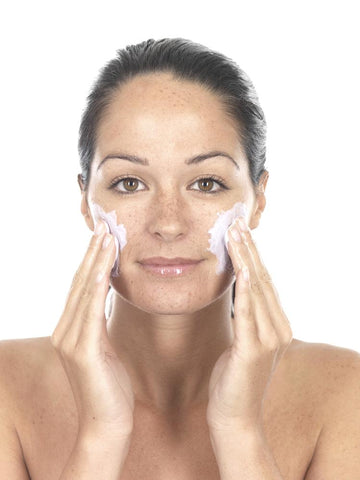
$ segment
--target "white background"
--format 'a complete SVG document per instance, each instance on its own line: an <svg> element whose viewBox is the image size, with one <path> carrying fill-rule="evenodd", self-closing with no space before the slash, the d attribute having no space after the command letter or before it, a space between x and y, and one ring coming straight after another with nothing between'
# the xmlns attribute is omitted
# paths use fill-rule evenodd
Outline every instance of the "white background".
<svg viewBox="0 0 360 480"><path fill-rule="evenodd" d="M360 80L359 57L360 33L356 2L224 1L215 3L190 1L174 2L67 1L58 3L33 1L7 2L0 13L1 76L0 80L1 180L1 304L0 339L49 336L57 324L72 277L85 252L90 235L80 213L80 195L76 179L79 169L77 151L77 132L86 97L99 69L115 55L116 49L151 38L182 37L201 43L234 59L252 77L268 122L268 152L266 166L270 173L267 190L267 205L260 227L254 234L261 254L272 276L296 338L306 341L328 343L360 351L359 256L360 235L358 209L359 195L359 134Z"/></svg>

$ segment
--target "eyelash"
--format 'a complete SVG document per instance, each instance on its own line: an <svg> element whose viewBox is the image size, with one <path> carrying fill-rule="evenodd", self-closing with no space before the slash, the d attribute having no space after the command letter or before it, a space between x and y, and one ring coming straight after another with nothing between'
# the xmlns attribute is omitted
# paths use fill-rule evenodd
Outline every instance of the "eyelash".
<svg viewBox="0 0 360 480"><path fill-rule="evenodd" d="M198 182L202 180L211 180L216 182L222 188L216 191L209 191L195 190L198 192L205 194L211 194L211 195L220 193L224 190L228 190L229 188L222 179L214 175L212 175L205 177L201 177L197 179L192 183ZM143 183L141 180L135 177L125 176L127 177L119 177L114 180L111 184L109 188L114 189L121 181L128 180L137 180L142 183ZM123 194L125 195L137 193L139 191L123 191L117 190L117 193Z"/></svg>

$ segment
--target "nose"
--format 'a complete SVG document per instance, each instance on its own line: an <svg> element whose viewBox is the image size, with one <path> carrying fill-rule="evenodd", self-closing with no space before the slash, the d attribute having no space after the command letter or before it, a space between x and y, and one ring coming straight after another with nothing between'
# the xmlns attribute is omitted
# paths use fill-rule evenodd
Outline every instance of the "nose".
<svg viewBox="0 0 360 480"><path fill-rule="evenodd" d="M187 207L181 198L180 194L175 193L174 190L170 190L167 194L163 192L155 197L154 202L151 206L151 209L149 217L149 229L152 235L155 235L167 242L172 241L184 235L188 232L188 225L189 213Z"/></svg>

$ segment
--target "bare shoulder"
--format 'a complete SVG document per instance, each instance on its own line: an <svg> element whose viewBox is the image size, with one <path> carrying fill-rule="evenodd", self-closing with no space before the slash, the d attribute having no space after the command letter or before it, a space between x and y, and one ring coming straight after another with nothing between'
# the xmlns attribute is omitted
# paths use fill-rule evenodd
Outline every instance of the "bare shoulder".
<svg viewBox="0 0 360 480"><path fill-rule="evenodd" d="M30 476L26 462L23 448L21 430L21 419L20 414L29 403L34 396L32 390L33 381L39 371L40 359L44 357L44 348L47 342L42 339L20 339L16 340L0 340L0 434L2 446L0 450L0 478L16 478L20 480L29 480Z"/></svg>
<svg viewBox="0 0 360 480"><path fill-rule="evenodd" d="M360 359L360 353L351 349L339 346L323 343L315 343L302 341L294 338L288 350L290 355L295 355L304 360L314 361L317 366L320 366L329 360L334 367L337 362L342 369L344 360L355 361Z"/></svg>
<svg viewBox="0 0 360 480"><path fill-rule="evenodd" d="M2 340L0 342L0 366L5 377L9 375L11 380L16 381L22 373L28 373L37 363L42 361L49 356L53 356L53 349L50 341L50 337L39 337L35 338L16 339Z"/></svg>
<svg viewBox="0 0 360 480"><path fill-rule="evenodd" d="M328 404L333 408L333 402L342 401L345 395L353 395L353 391L350 387L355 383L360 389L360 353L351 349L324 343L316 343L306 342L294 339L286 354L286 362L288 373L301 381L301 378L310 385L312 385L313 391L317 392L321 395L323 408Z"/></svg>
<svg viewBox="0 0 360 480"><path fill-rule="evenodd" d="M311 463L304 479L309 480L317 480L323 478L339 479L356 478L360 470L360 457L359 453L360 441L360 353L354 350L328 344L316 343L311 343L295 340L289 349L287 356L291 371L299 374L300 382L304 382L312 394L307 398L321 415L321 427Z"/></svg>
<svg viewBox="0 0 360 480"><path fill-rule="evenodd" d="M324 381L328 384L329 380L334 380L338 386L339 374L343 380L357 373L360 366L360 353L352 349L324 343L312 343L294 339L289 348L288 355L289 362L295 362L309 368L311 366L313 368L307 370L309 374L318 374L325 375Z"/></svg>
<svg viewBox="0 0 360 480"><path fill-rule="evenodd" d="M12 412L16 417L17 409L23 400L30 399L34 391L34 385L39 384L40 379L44 379L46 373L51 365L56 365L55 353L50 341L50 337L40 337L36 338L0 340L0 377L1 389L3 393L8 399L14 411Z"/></svg>
<svg viewBox="0 0 360 480"><path fill-rule="evenodd" d="M13 362L26 360L29 362L38 358L43 358L43 353L50 353L52 348L51 345L50 337L35 337L33 338L28 338L12 339L0 340L0 362Z"/></svg>

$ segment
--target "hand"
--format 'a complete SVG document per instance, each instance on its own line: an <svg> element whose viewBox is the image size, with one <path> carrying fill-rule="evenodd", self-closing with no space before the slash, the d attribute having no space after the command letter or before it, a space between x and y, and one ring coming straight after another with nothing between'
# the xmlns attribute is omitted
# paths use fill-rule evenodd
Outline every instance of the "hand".
<svg viewBox="0 0 360 480"><path fill-rule="evenodd" d="M133 427L134 398L130 379L123 365L117 356L110 343L106 327L105 304L109 286L110 272L115 260L115 238L106 232L106 224L102 221L97 224L97 228L84 258L74 278L62 316L51 337L51 342L59 357L70 382L78 412L79 422L79 432L89 435L119 438L130 437ZM104 249L103 239L110 241Z"/></svg>
<svg viewBox="0 0 360 480"><path fill-rule="evenodd" d="M235 271L236 279L234 310L234 343L220 356L213 369L209 384L209 401L207 411L207 421L211 431L224 431L235 428L247 431L262 431L262 406L267 387L282 356L292 341L292 332L287 318L281 306L277 292L262 261L246 224L242 219L238 218L230 229L228 250ZM231 235L232 231L238 232L238 242ZM245 279L248 273L249 280ZM242 224L242 230L238 227Z"/></svg>

